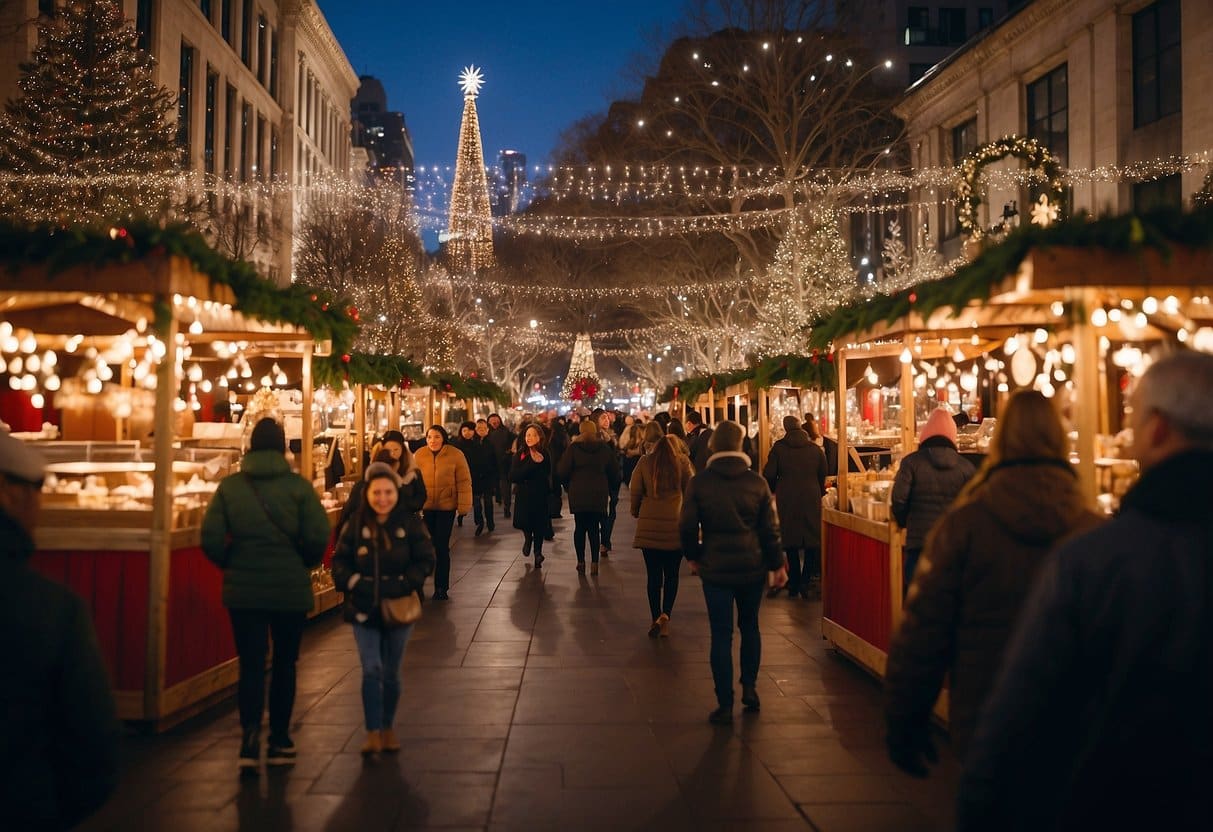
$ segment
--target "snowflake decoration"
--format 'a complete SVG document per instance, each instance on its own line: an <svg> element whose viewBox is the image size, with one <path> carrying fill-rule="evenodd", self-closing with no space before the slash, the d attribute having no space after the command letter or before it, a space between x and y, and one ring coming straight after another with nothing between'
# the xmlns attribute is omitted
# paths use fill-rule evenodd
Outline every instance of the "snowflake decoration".
<svg viewBox="0 0 1213 832"><path fill-rule="evenodd" d="M1057 206L1050 203L1048 195L1042 193L1037 202L1031 209L1031 222L1041 227L1047 227L1057 220L1059 216L1059 211Z"/></svg>
<svg viewBox="0 0 1213 832"><path fill-rule="evenodd" d="M465 96L475 98L478 94L479 90L484 82L484 77L480 69L472 65L465 67L459 78L460 86Z"/></svg>

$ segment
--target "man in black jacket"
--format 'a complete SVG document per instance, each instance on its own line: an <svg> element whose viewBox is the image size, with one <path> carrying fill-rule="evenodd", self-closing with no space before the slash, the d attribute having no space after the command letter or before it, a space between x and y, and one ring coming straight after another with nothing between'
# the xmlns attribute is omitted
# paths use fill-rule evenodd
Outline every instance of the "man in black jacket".
<svg viewBox="0 0 1213 832"><path fill-rule="evenodd" d="M0 559L8 573L0 585L0 655L4 656L9 676L0 689L0 750L7 772L0 780L5 829L55 830L73 828L103 805L117 785L119 728L107 674L87 607L79 597L59 584L41 576L29 567L44 467L42 457L8 434L0 431Z"/></svg>
<svg viewBox="0 0 1213 832"><path fill-rule="evenodd" d="M959 830L1207 828L1213 809L1213 541L1213 355L1184 351L1156 362L1138 384L1131 419L1135 453L1144 474L1123 500L1121 514L1113 521L1062 546L1047 560L1020 618L967 757L959 795Z"/></svg>
<svg viewBox="0 0 1213 832"><path fill-rule="evenodd" d="M709 441L714 431L705 425L702 417L697 411L688 410L685 417L685 425L689 455L697 473L701 473L706 467L711 452L709 448Z"/></svg>
<svg viewBox="0 0 1213 832"><path fill-rule="evenodd" d="M498 465L497 502L503 506L503 516L507 519L511 517L512 495L512 485L509 479L509 473L513 448L516 436L504 423L498 413L493 413L488 416L489 432L486 440L494 451Z"/></svg>
<svg viewBox="0 0 1213 832"><path fill-rule="evenodd" d="M710 660L718 706L708 717L713 724L731 724L734 696L732 650L733 608L737 607L740 644L742 702L747 712L757 712L761 704L755 687L761 658L761 639L758 621L759 607L771 572L770 586L781 587L787 583L787 570L773 498L765 480L751 469L748 457L740 451L744 431L736 422L726 421L719 424L711 437L711 455L702 473L693 477L684 498L679 524L682 548L694 574L701 576L711 631Z"/></svg>

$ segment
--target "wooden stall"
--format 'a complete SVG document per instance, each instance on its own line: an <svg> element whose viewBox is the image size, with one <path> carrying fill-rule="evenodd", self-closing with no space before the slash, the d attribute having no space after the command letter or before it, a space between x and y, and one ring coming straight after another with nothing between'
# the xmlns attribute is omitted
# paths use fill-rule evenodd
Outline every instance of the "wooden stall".
<svg viewBox="0 0 1213 832"><path fill-rule="evenodd" d="M49 472L60 484L81 486L47 493L35 540L33 568L66 584L87 601L112 680L120 717L165 726L184 718L236 683L238 671L228 618L221 601L221 572L205 559L200 546L200 521L215 486L240 454L199 447L182 428L191 406L182 398L194 395L185 371L187 350L195 357L216 345L237 342L300 357L303 413L311 412L311 361L319 345L301 326L269 323L234 311L235 294L179 256L153 255L127 263L53 271L42 265L0 271L0 320L35 339L38 352L87 355L106 376L69 395L66 376L59 394L95 400L97 409L123 402L100 436L93 427L64 426L64 441L79 438L81 442L46 443L43 449L58 459ZM301 471L312 471L311 419L302 419ZM152 447L143 446L131 425L146 414ZM317 591L316 610L336 602L330 585ZM141 369L153 378L138 379Z"/></svg>
<svg viewBox="0 0 1213 832"><path fill-rule="evenodd" d="M897 439L888 450L894 462L916 447L917 428L934 406L919 370L927 361L948 362L967 386L980 385L989 416L1016 386L1030 386L1058 399L1064 420L1070 424L1073 463L1092 507L1109 511L1130 483L1134 464L1126 458L1120 410L1153 345L1205 339L1213 346L1213 309L1207 300L1213 281L1213 259L1209 251L1175 247L1167 257L1150 248L1126 255L1096 248L1031 248L1013 273L993 282L986 293L953 306L940 304L925 316L915 310L833 338L838 349L838 460L836 506L824 510L823 557L823 635L838 649L878 676L883 674L890 640L902 618L902 532L889 515L888 491L893 474L853 470L851 449L859 437L844 405L849 379L875 359L896 356L901 370L897 384L901 405Z"/></svg>

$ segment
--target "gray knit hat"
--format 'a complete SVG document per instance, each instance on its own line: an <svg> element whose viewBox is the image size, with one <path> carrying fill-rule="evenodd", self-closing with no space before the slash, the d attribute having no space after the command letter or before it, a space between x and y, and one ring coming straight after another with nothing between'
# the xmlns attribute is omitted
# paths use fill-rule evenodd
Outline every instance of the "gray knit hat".
<svg viewBox="0 0 1213 832"><path fill-rule="evenodd" d="M398 489L402 484L402 480L393 467L383 462L374 462L367 467L363 478L365 482L370 483L373 479L382 478L387 478L392 480Z"/></svg>

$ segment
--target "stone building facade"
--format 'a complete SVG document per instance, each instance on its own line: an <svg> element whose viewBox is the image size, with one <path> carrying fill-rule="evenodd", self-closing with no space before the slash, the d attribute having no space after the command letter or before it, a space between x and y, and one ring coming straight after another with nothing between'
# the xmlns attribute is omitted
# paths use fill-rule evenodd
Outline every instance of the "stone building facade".
<svg viewBox="0 0 1213 832"><path fill-rule="evenodd" d="M1213 2L1197 0L1033 0L938 65L908 91L895 111L905 121L910 163L915 168L952 165L978 145L1009 134L1034 137L1045 143L1066 167L1085 169L1111 165L1121 166L1213 149L1213 63ZM1081 183L1070 193L1071 208L1096 214L1119 213L1163 203L1186 203L1201 186L1204 168L1144 182L1116 181ZM928 191L911 196L912 201L940 200L911 219L926 225L947 256L961 249L953 206L942 203L949 194ZM1012 199L1023 208L1028 192L991 189L984 202L982 224L992 225Z"/></svg>
<svg viewBox="0 0 1213 832"><path fill-rule="evenodd" d="M291 242L305 187L322 177L349 178L351 154L349 104L359 85L357 76L314 0L122 0L123 11L139 33L141 45L156 58L156 82L178 93L178 136L184 167L193 172L243 186L278 183L274 198L259 195L256 187L241 187L218 197L220 206L208 228L221 251L255 261L264 272L283 284L291 280ZM0 95L6 100L17 93L18 64L31 56L37 40L37 20L57 5L51 0L15 0L0 5Z"/></svg>

